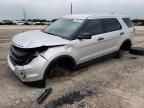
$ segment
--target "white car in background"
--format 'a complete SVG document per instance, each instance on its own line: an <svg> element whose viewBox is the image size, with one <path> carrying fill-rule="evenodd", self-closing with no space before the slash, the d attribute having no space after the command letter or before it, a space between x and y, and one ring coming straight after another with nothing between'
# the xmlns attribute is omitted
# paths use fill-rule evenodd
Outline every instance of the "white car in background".
<svg viewBox="0 0 144 108"><path fill-rule="evenodd" d="M131 21L128 16L111 14L107 15L102 15L96 14L94 15L71 15L65 16L61 18L46 28L42 30L38 30L30 31L16 35L12 39L9 53L8 58L8 63L10 67L20 80L24 82L32 82L37 81L44 85L47 75L51 76L55 76L55 75L60 73L64 70L75 70L77 66L88 62L92 60L112 54L117 57L121 57L124 51L128 51L132 47L133 43L134 31L133 23Z"/></svg>
<svg viewBox="0 0 144 108"><path fill-rule="evenodd" d="M26 22L24 21L14 20L13 23L17 25L22 25Z"/></svg>

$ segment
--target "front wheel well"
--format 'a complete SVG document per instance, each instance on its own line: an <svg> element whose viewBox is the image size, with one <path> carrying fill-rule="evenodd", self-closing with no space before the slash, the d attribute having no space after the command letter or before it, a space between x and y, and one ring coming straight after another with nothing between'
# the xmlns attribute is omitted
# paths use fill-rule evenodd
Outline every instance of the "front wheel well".
<svg viewBox="0 0 144 108"><path fill-rule="evenodd" d="M128 40L125 40L122 44L120 48L120 50L129 51L127 50L131 49L132 45L132 43L130 39L126 39Z"/></svg>
<svg viewBox="0 0 144 108"><path fill-rule="evenodd" d="M60 56L51 61L46 70L45 71L45 75L49 73L49 72L55 63L56 64L57 64L61 67L67 69L71 71L74 71L76 66L76 63L74 59L73 58L73 57L66 55L62 55L64 56Z"/></svg>

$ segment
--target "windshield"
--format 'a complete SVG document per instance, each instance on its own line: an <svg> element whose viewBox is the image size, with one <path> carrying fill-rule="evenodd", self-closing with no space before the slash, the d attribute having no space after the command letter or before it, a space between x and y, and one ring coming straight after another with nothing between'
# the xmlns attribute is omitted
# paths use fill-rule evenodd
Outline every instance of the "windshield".
<svg viewBox="0 0 144 108"><path fill-rule="evenodd" d="M71 38L71 35L79 28L83 21L84 20L81 20L77 19L79 20L73 19L60 19L58 20L43 30L44 32L50 34L61 37L67 39Z"/></svg>

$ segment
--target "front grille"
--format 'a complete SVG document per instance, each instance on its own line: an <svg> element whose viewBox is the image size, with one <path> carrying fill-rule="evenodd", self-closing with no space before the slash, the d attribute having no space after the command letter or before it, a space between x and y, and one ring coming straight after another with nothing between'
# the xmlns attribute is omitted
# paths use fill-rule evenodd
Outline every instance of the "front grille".
<svg viewBox="0 0 144 108"><path fill-rule="evenodd" d="M17 47L13 45L11 45L10 50L10 54L9 55L11 62L15 65L19 65L20 66L25 65L31 62L32 60L35 56L34 57L35 50L31 49L25 49Z"/></svg>

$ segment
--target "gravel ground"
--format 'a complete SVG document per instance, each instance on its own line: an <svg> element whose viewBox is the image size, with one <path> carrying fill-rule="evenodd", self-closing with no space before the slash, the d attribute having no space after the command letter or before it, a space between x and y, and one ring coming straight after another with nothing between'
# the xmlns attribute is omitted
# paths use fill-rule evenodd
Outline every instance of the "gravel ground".
<svg viewBox="0 0 144 108"><path fill-rule="evenodd" d="M75 102L74 104L68 105L64 105L61 107L68 108L81 108L84 106L83 108L143 108L144 104L144 85L143 87L144 81L144 56L137 56L126 53L123 58L119 59L109 58L105 60L83 68L79 70L68 76L57 78L47 79L47 88L52 86L53 90L49 97L46 99L42 105L37 105L36 102L37 97L46 89L40 89L27 86L20 82L11 71L8 66L6 60L8 50L12 36L18 33L29 30L37 29L41 29L46 26L0 26L0 87L0 108L43 108L43 106L52 100L58 99L67 93L74 91L89 89L96 91L96 94L92 96L88 96L84 99L79 102ZM136 27L136 33L135 42L136 40L135 46L144 46L144 27Z"/></svg>

